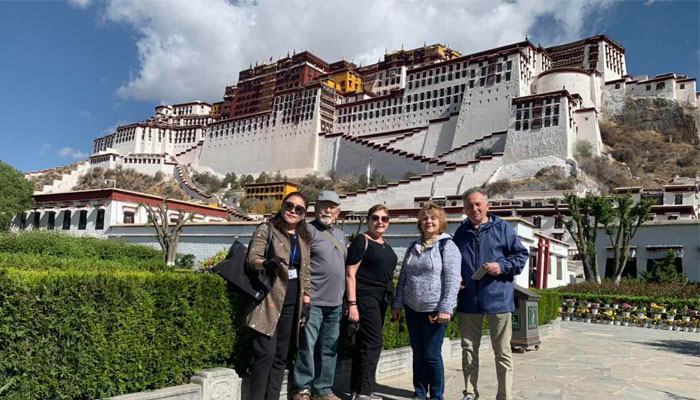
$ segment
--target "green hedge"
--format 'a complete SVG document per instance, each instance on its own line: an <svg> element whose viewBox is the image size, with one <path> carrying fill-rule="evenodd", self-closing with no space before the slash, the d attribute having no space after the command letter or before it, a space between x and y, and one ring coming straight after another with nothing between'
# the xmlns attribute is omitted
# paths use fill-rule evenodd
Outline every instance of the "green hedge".
<svg viewBox="0 0 700 400"><path fill-rule="evenodd" d="M1 398L16 400L49 399L82 399L99 398L186 383L194 373L203 368L232 365L238 331L232 298L223 279L210 274L113 271L50 271L3 268L0 272L0 378Z"/></svg>
<svg viewBox="0 0 700 400"><path fill-rule="evenodd" d="M49 269L68 270L72 269L81 270L116 270L149 271L153 272L162 271L173 271L176 266L168 266L161 260L145 259L147 260L128 260L128 261L92 258L63 256L33 254L29 253L10 253L0 252L0 268L12 268L32 270L33 269Z"/></svg>
<svg viewBox="0 0 700 400"><path fill-rule="evenodd" d="M7 253L37 254L50 256L123 261L143 261L164 262L163 252L150 247L124 243L108 240L86 237L76 237L61 233L42 230L38 231L34 230L17 233L0 233L0 252Z"/></svg>
<svg viewBox="0 0 700 400"><path fill-rule="evenodd" d="M538 324L543 325L549 323L554 320L559 316L558 309L561 305L562 299L562 294L554 289L528 289L541 296L538 305Z"/></svg>

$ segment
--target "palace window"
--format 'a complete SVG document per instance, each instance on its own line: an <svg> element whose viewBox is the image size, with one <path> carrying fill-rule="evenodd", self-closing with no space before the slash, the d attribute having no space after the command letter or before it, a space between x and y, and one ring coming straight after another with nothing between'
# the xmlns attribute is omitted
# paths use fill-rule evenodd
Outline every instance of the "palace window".
<svg viewBox="0 0 700 400"><path fill-rule="evenodd" d="M676 194L675 197L675 203L676 205L680 205L683 204L683 195L681 194Z"/></svg>
<svg viewBox="0 0 700 400"><path fill-rule="evenodd" d="M39 211L35 211L34 213L33 220L33 225L35 229L39 229L40 225L40 215L41 215Z"/></svg>
<svg viewBox="0 0 700 400"><path fill-rule="evenodd" d="M651 90L651 86L652 85L648 84L646 86L646 91L647 91Z"/></svg>
<svg viewBox="0 0 700 400"><path fill-rule="evenodd" d="M685 84L680 84L680 88L681 90L685 89Z"/></svg>
<svg viewBox="0 0 700 400"><path fill-rule="evenodd" d="M47 229L49 230L53 230L55 226L55 219L56 213L52 211L48 213L48 220Z"/></svg>
<svg viewBox="0 0 700 400"><path fill-rule="evenodd" d="M79 216L79 222L78 229L80 230L84 230L86 229L87 221L87 210L81 210Z"/></svg>
<svg viewBox="0 0 700 400"><path fill-rule="evenodd" d="M552 126L558 126L559 122L559 118L557 117L553 117L552 120Z"/></svg>
<svg viewBox="0 0 700 400"><path fill-rule="evenodd" d="M70 229L71 221L71 211L69 210L65 210L62 224L62 229L64 230L68 230Z"/></svg>
<svg viewBox="0 0 700 400"><path fill-rule="evenodd" d="M505 75L505 79L506 81L510 81L511 79L511 72L506 72Z"/></svg>
<svg viewBox="0 0 700 400"><path fill-rule="evenodd" d="M665 82L659 82L661 83L657 83L656 88L656 90L660 90L665 89Z"/></svg>
<svg viewBox="0 0 700 400"><path fill-rule="evenodd" d="M125 211L123 215L123 223L126 224L133 224L135 219L135 213L130 211Z"/></svg>

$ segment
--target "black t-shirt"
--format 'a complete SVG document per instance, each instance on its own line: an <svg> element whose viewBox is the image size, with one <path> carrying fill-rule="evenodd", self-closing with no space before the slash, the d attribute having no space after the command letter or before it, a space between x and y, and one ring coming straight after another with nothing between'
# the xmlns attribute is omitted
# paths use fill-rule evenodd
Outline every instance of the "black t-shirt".
<svg viewBox="0 0 700 400"><path fill-rule="evenodd" d="M291 279L288 282L287 288L284 301L284 305L294 305L297 301L299 290L299 284L298 273L301 263L301 251L298 236L294 234L288 234L290 241L290 248L292 249L290 253L290 272L293 268L297 273L297 278Z"/></svg>
<svg viewBox="0 0 700 400"><path fill-rule="evenodd" d="M381 298L387 292L393 293L393 275L398 259L394 251L388 243L380 244L372 240L368 240L364 235L358 235L351 244L348 250L346 261L346 265L352 265L362 260L358 268L356 275L356 295L363 294L375 295ZM365 252L365 245L367 248Z"/></svg>

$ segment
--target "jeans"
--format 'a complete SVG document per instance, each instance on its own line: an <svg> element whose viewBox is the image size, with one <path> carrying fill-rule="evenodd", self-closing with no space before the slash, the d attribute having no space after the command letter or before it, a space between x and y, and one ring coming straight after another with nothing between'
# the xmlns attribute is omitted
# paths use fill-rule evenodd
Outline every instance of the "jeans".
<svg viewBox="0 0 700 400"><path fill-rule="evenodd" d="M279 400L284 374L288 359L288 353L295 334L294 329L296 322L295 305L284 305L276 329L275 335L271 337L255 332L252 344L254 356L250 388L250 400Z"/></svg>
<svg viewBox="0 0 700 400"><path fill-rule="evenodd" d="M443 361L441 352L446 330L448 324L431 324L428 317L432 313L419 313L405 306L406 323L413 352L413 372L414 398L425 399L429 391L431 400L443 400L445 382Z"/></svg>
<svg viewBox="0 0 700 400"><path fill-rule="evenodd" d="M479 394L477 386L479 365L479 347L482 334L481 330L483 318L486 317L489 325L490 336L495 357L498 385L496 400L508 400L512 399L513 366L511 348L512 328L511 313L487 314L475 314L459 313L459 321L463 354L462 363L465 385L464 395L468 397L479 398Z"/></svg>
<svg viewBox="0 0 700 400"><path fill-rule="evenodd" d="M325 395L331 393L334 379L337 357L340 325L342 306L315 306L311 305L308 322L300 333L299 349L294 370L294 387L296 391L312 389L317 395Z"/></svg>

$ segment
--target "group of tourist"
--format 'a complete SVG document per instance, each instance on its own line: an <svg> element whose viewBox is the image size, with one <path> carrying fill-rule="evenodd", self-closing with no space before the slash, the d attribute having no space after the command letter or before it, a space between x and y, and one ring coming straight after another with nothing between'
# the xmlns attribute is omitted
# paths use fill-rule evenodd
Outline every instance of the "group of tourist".
<svg viewBox="0 0 700 400"><path fill-rule="evenodd" d="M488 203L484 192L472 188L463 195L465 219L453 236L448 235L446 213L438 204L428 203L420 211L418 217L419 238L406 249L396 288L394 288L394 272L399 258L384 238L390 222L389 210L383 205L375 205L367 212L367 231L357 235L348 247L343 232L334 225L340 213L340 198L334 191L323 191L315 204L315 219L307 224L305 220L309 200L300 192L289 193L283 200L282 208L269 222L258 226L250 242L246 265L250 270L276 277L266 297L259 303L251 303L246 310L246 325L254 331L252 348L254 355L250 388L250 400L278 400L289 354L295 357L292 386L295 400L338 400L332 390L337 358L340 328L343 317L357 326L352 363L351 388L354 400L374 400L380 398L373 394L376 370L383 344L382 332L387 309L391 308L392 321L402 320L403 311L413 353L414 399L443 399L445 383L441 350L447 325L458 311L463 352L464 400L477 399L478 356L483 318L487 318L496 361L498 381L498 399L511 399L512 372L511 347L511 314L514 310L514 276L521 273L529 254L509 224L488 212Z"/></svg>

